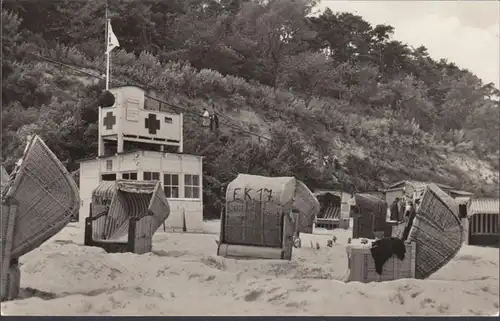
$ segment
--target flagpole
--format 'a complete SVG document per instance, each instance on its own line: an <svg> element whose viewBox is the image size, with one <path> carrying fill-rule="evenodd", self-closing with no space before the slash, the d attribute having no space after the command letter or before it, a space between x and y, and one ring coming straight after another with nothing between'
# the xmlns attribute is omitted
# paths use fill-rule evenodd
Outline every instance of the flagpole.
<svg viewBox="0 0 500 321"><path fill-rule="evenodd" d="M110 19L108 17L108 5L106 0L105 11L105 36L106 42L105 40L106 46L105 50L106 58L106 76L105 74L106 80L106 90L109 90L110 66L110 62L109 41L109 32L108 28Z"/></svg>
<svg viewBox="0 0 500 321"><path fill-rule="evenodd" d="M98 119L99 123L98 132L99 130L98 141L98 157L103 156L105 151L104 142L104 141L101 135L102 122L102 109L100 105L99 107L99 117ZM105 49L106 61L106 65L108 65L108 57L107 53L108 45L108 22L107 24L108 16L108 4L107 0L106 0L105 5L105 19L104 23L105 31ZM106 72L106 90L108 90L108 77Z"/></svg>

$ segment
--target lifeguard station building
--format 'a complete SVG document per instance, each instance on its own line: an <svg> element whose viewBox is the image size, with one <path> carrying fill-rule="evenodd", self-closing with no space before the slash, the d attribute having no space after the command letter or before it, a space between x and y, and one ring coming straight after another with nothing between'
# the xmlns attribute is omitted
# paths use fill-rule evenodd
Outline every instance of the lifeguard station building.
<svg viewBox="0 0 500 321"><path fill-rule="evenodd" d="M183 114L171 110L167 112L158 100L146 97L146 89L134 86L124 86L110 89L116 100L112 107L99 107L98 134L98 157L80 161L80 221L88 216L92 192L101 181L111 181L119 179L136 180L160 180L169 202L171 211L165 225L168 230L184 230L190 232L201 232L203 227L202 156L183 154Z"/></svg>

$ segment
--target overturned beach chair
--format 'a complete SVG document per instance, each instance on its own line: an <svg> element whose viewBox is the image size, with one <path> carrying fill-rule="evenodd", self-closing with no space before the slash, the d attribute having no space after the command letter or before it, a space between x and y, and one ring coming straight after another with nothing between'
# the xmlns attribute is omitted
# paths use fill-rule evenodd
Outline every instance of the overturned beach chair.
<svg viewBox="0 0 500 321"><path fill-rule="evenodd" d="M384 265L382 275L376 274L374 260L370 251L370 246L358 245L347 246L349 275L348 281L370 282L379 280L383 281L407 278L426 279L445 265L457 254L462 245L463 232L460 220L458 216L458 207L455 201L435 184L430 184L426 188L416 213L415 219L411 225L408 238L406 242L406 254L404 260L400 260L393 256Z"/></svg>
<svg viewBox="0 0 500 321"><path fill-rule="evenodd" d="M221 229L218 250L218 256L242 258L280 259L291 260L294 239L300 233L312 233L314 219L319 211L319 202L309 189L301 182L292 177L282 177L274 178L252 175L240 174L228 186L226 190L226 205L221 217Z"/></svg>
<svg viewBox="0 0 500 321"><path fill-rule="evenodd" d="M40 137L36 136L28 142L23 156L18 162L8 181L2 180L1 251L1 300L10 300L16 297L20 288L20 272L18 263L21 256L37 248L64 228L79 209L80 202L78 189L72 177L61 163L45 144ZM2 177L7 173L2 170Z"/></svg>
<svg viewBox="0 0 500 321"><path fill-rule="evenodd" d="M364 238L373 239L377 237L383 237L386 229L386 222L387 204L384 200L369 194L354 194L354 204L351 205L351 217L353 217L353 226L352 237L353 239L360 238Z"/></svg>
<svg viewBox="0 0 500 321"><path fill-rule="evenodd" d="M93 192L89 216L85 220L85 245L99 247L110 253L120 253L129 252L140 254L151 252L153 235L169 216L170 208L166 197L159 181L142 181L121 180L117 181L102 181Z"/></svg>

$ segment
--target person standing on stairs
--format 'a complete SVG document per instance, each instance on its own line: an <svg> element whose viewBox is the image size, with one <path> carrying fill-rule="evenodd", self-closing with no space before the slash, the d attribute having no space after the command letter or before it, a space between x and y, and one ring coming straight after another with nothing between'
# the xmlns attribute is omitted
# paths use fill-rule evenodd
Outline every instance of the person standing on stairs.
<svg viewBox="0 0 500 321"><path fill-rule="evenodd" d="M212 112L210 115L210 130L213 131L218 131L219 127L219 120L214 107L213 108Z"/></svg>
<svg viewBox="0 0 500 321"><path fill-rule="evenodd" d="M210 125L210 115L207 109L205 108L203 109L202 120L202 126L205 127L209 127Z"/></svg>

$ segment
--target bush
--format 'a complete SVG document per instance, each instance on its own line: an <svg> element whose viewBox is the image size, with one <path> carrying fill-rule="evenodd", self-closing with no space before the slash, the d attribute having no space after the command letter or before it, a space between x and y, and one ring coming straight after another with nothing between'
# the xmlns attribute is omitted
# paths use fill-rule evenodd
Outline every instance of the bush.
<svg viewBox="0 0 500 321"><path fill-rule="evenodd" d="M344 166L350 172L341 176L341 181L336 183L348 188L368 189L381 184L381 179L396 179L406 175L428 179L432 172L429 167L444 168L445 160L439 160L434 164L428 160L438 153L469 152L474 149L482 151L488 147L472 143L472 139L463 131L427 133L421 129L417 121L405 119L388 109L376 110L366 113L369 108L360 102L332 98L312 97L307 104L300 96L238 77L228 75L224 76L217 71L207 69L197 70L188 63L180 62L161 63L155 56L144 51L138 56L116 48L112 55L112 79L125 83L136 83L161 92L182 94L202 100L216 97L235 111L242 108L253 110L270 123L283 119L285 126L303 129L295 134L296 144L289 141L285 145L274 138L272 142L262 143L252 152L273 155L269 160L263 156L258 162L241 144L240 134L234 133L220 136L220 142L211 147L215 154L207 158L206 176L220 182L229 179L239 171L268 174L304 175L303 179L314 185L335 184L332 180L323 176L320 165L310 165L315 159L297 152L302 149L318 150L309 133L322 136L328 153L347 156ZM56 74L52 79L46 75L51 66L44 63L34 64L19 63L14 65L18 72L13 74L4 88L14 90L13 96L24 97L20 102L24 107L51 104L55 91L62 87L71 87L75 84ZM69 117L61 119L58 114L64 115L66 109L56 104L50 106L47 115L60 120L57 124L49 118L37 123L36 130L43 131L60 156L65 159L70 157L66 151L70 148L61 142L61 137L79 137L87 143L84 153L89 153L95 146L96 127L83 120ZM53 59L67 63L99 70L99 74L104 72L104 58L89 59L75 47L56 44L52 48L40 50ZM186 142L185 151L193 153L207 153L207 140L194 123L185 127ZM13 123L9 128L20 135L27 130L27 122L16 120L7 112L7 119L12 119ZM372 153L368 159L348 155L354 153L353 148ZM61 130L57 137L49 133L49 129L63 123L66 130ZM276 152L277 147L286 148L281 152L290 157L298 153L291 166L290 158L283 159ZM11 134L6 134L7 140L12 147L20 144ZM266 132L270 129L264 126L260 129L250 128L259 132ZM83 91L83 98L91 96ZM29 115L28 120L38 122ZM286 168L279 164L290 164ZM90 107L93 102L85 102ZM69 129L75 127L75 133Z"/></svg>

